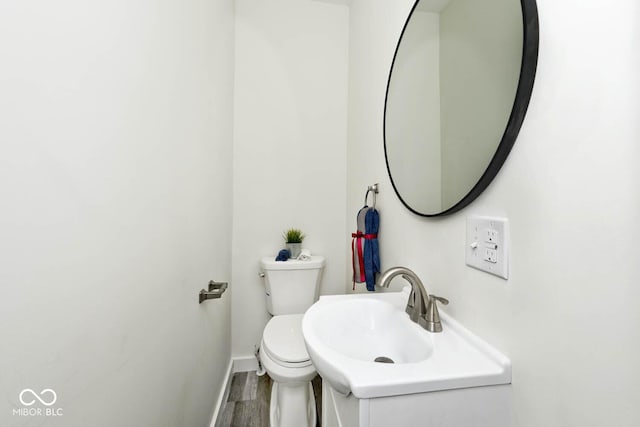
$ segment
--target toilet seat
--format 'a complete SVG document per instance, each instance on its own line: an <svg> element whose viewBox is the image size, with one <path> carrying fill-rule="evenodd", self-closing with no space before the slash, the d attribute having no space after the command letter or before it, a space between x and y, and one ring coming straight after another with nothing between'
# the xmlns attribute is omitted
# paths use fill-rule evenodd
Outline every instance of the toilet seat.
<svg viewBox="0 0 640 427"><path fill-rule="evenodd" d="M291 368L301 368L309 366L312 364L310 357L306 349L302 332L302 322L303 314L294 314L275 316L268 322L264 330L262 343L264 352L276 363L281 366Z"/></svg>

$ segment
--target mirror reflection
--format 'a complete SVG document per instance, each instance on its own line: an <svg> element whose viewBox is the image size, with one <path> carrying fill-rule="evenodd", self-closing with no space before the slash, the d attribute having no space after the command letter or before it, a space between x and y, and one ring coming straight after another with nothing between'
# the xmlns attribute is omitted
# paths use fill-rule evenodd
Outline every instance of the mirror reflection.
<svg viewBox="0 0 640 427"><path fill-rule="evenodd" d="M523 55L523 16L521 0L419 0L414 7L399 42L389 80L385 110L385 151L389 173L395 189L404 204L417 214L428 216L439 215L455 206L474 188L486 171L502 140L516 99Z"/></svg>

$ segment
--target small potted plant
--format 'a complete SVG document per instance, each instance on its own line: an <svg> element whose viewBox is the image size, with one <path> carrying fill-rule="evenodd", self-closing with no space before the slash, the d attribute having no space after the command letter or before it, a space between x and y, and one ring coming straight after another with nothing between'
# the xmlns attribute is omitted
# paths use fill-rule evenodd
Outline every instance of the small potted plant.
<svg viewBox="0 0 640 427"><path fill-rule="evenodd" d="M301 230L295 228L291 228L284 232L283 235L286 244L286 248L291 252L291 258L296 258L300 255L302 242L306 236Z"/></svg>

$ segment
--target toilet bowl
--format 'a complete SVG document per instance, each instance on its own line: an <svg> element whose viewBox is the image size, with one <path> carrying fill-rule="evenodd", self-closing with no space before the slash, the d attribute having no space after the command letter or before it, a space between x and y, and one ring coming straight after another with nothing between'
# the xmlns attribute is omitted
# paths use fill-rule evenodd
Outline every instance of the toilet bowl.
<svg viewBox="0 0 640 427"><path fill-rule="evenodd" d="M275 316L270 320L265 328L261 345L260 359L266 371L273 381L271 394L270 421L271 427L316 427L316 415L315 400L311 381L316 375L316 371L306 350L302 335L301 326L303 315L299 314Z"/></svg>
<svg viewBox="0 0 640 427"><path fill-rule="evenodd" d="M271 394L270 427L315 427L317 418L314 395L311 381L316 375L316 371L306 350L302 330L302 320L304 313L318 298L320 278L324 265L324 257L312 256L310 260L274 261L274 257L265 257L261 261L265 286L268 312L273 315L264 328L260 351L260 361L273 382Z"/></svg>

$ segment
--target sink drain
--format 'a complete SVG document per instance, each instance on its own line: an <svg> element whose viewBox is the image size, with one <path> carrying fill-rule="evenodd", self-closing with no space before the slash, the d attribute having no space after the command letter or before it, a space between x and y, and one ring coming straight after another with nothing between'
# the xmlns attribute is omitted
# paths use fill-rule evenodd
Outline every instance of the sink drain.
<svg viewBox="0 0 640 427"><path fill-rule="evenodd" d="M374 362L385 363L389 363L393 364L394 362L391 358L383 356L379 356L374 359Z"/></svg>

